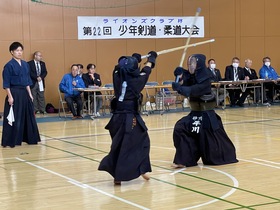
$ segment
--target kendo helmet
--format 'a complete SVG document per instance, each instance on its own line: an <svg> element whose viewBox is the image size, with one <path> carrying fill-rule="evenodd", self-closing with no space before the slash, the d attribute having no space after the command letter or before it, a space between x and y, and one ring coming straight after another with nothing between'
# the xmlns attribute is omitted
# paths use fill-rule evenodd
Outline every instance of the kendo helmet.
<svg viewBox="0 0 280 210"><path fill-rule="evenodd" d="M200 69L202 69L206 68L205 62L206 60L206 56L202 54L194 54L189 56L187 61L189 72L192 74L196 71Z"/></svg>
<svg viewBox="0 0 280 210"><path fill-rule="evenodd" d="M132 75L135 76L139 75L140 71L139 72L138 61L135 57L129 56L123 56L119 58L118 63L120 70L122 70L127 73Z"/></svg>

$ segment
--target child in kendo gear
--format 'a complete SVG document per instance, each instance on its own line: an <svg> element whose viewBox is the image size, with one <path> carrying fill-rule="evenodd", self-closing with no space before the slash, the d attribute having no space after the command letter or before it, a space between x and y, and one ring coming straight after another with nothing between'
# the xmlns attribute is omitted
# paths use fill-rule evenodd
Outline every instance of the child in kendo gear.
<svg viewBox="0 0 280 210"><path fill-rule="evenodd" d="M172 85L172 89L185 96L188 97L190 105L191 111L189 114L181 119L175 124L173 134L173 140L176 151L173 163L174 168L183 167L196 166L199 159L202 159L203 164L208 165L217 165L228 164L237 162L235 148L225 131L220 116L214 112L214 109L216 101L215 96L211 91L211 81L205 63L206 57L201 54L193 54L188 59L188 70L186 70L181 67L177 67L174 72L175 77L179 78L179 82L174 82Z"/></svg>
<svg viewBox="0 0 280 210"><path fill-rule="evenodd" d="M151 71L154 68L157 52L151 51L146 63L144 67L140 70L139 66L138 66L141 61L141 55L136 53L131 56L123 56L119 58L118 63L113 72L114 98L111 103L111 107L113 115L109 122L105 128L109 130L112 141L111 149L108 155L103 158L99 166L98 170L108 171L114 178L114 183L119 184L123 181L129 181L137 178L141 175L144 179L148 180L149 176L145 173L151 172L151 167L149 154L150 150L150 140L147 132L147 128L140 114L141 100L142 98L141 93L150 75Z"/></svg>

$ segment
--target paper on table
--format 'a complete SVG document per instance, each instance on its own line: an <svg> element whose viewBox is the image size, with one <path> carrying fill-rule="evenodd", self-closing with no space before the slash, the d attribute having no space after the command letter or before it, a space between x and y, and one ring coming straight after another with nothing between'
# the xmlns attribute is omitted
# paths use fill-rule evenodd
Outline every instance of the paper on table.
<svg viewBox="0 0 280 210"><path fill-rule="evenodd" d="M13 106L11 105L8 116L7 115L8 123L8 124L12 126L13 122L15 121L13 109Z"/></svg>
<svg viewBox="0 0 280 210"><path fill-rule="evenodd" d="M39 88L40 93L41 92L44 91L43 83L42 80L38 82Z"/></svg>

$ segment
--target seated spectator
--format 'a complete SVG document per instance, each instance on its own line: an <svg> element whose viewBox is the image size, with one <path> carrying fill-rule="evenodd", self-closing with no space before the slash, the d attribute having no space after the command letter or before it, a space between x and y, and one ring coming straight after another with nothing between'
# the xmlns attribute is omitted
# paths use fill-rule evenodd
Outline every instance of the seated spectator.
<svg viewBox="0 0 280 210"><path fill-rule="evenodd" d="M264 89L268 89L267 96L267 100L272 103L273 102L274 90L279 90L279 86L277 84L277 80L279 77L276 71L271 65L271 59L268 57L264 57L263 60L263 65L259 72L260 77L261 79L265 79L272 80L271 82L266 82L264 85Z"/></svg>
<svg viewBox="0 0 280 210"><path fill-rule="evenodd" d="M59 85L60 91L64 93L65 99L67 103L68 107L73 115L73 120L78 118L82 118L81 111L82 113L82 108L83 104L81 96L81 92L77 90L74 90L74 88L85 88L85 86L84 82L81 77L78 76L78 66L74 63L71 67L71 73L65 74L62 79ZM77 105L75 110L74 103L78 104Z"/></svg>
<svg viewBox="0 0 280 210"><path fill-rule="evenodd" d="M83 68L84 68L82 64L77 64L78 68L78 76L82 77L83 75Z"/></svg>
<svg viewBox="0 0 280 210"><path fill-rule="evenodd" d="M232 60L232 65L227 66L225 70L225 80L228 81L235 81L244 80L245 78L244 69L240 67L239 68L240 60L238 57L234 57ZM242 107L244 106L244 102L249 93L249 89L245 90L246 91L242 93L241 89L239 88L235 89L228 89L230 100L230 106L233 107L236 105ZM230 85L233 87L234 87L234 85Z"/></svg>
<svg viewBox="0 0 280 210"><path fill-rule="evenodd" d="M95 72L96 70L96 65L94 64L88 64L87 67L88 73L85 74L84 73L82 78L84 82L86 87L88 88L92 86L96 86L100 87L102 85L100 77L100 75ZM90 99L92 106L91 110L93 110L93 117L99 117L100 115L99 111L102 106L103 101L101 92L97 91L99 92L96 92L96 95L98 95L98 97L96 97L96 105L92 102L94 102L93 94L91 92ZM84 98L87 99L88 99L88 93L85 92L84 94ZM96 106L96 113L94 113L94 106Z"/></svg>
<svg viewBox="0 0 280 210"><path fill-rule="evenodd" d="M221 78L220 70L216 68L216 63L214 59L209 59L208 62L208 66L207 70L209 70L210 77L211 83L222 81L222 76ZM224 97L224 89L219 87L221 86L219 84L215 85L212 85L212 90L216 95L218 89L218 96L215 96L219 98L218 99L219 105L223 105Z"/></svg>
<svg viewBox="0 0 280 210"><path fill-rule="evenodd" d="M252 64L252 60L248 59L245 60L245 65L244 70L245 78L250 79L248 80L258 79L258 76L255 70L251 68ZM261 100L261 89L260 87L256 87L254 92L255 94L255 96L254 96L257 103L259 103ZM263 105L270 105L267 100L265 92L265 90L263 87Z"/></svg>

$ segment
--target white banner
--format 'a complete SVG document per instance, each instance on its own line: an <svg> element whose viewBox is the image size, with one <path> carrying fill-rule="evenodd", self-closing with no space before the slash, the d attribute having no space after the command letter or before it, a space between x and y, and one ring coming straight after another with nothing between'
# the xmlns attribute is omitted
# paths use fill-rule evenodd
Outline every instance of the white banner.
<svg viewBox="0 0 280 210"><path fill-rule="evenodd" d="M190 17L124 17L86 16L78 16L78 40L89 39L117 39L140 38L184 38L188 37L195 17L194 16ZM197 17L196 22L192 30L192 37L204 37L204 17Z"/></svg>

